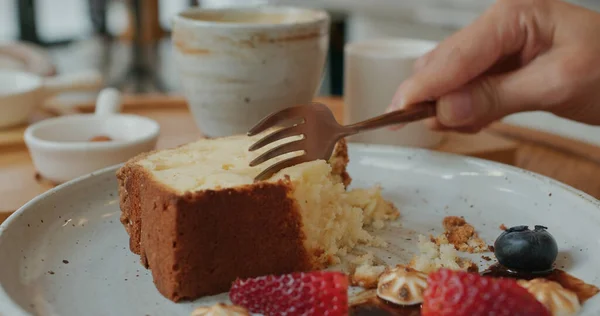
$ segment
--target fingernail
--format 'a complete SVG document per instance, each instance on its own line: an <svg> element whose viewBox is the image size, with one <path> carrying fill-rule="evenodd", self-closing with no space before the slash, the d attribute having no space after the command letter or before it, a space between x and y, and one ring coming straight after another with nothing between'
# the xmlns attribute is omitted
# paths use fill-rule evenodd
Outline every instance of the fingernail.
<svg viewBox="0 0 600 316"><path fill-rule="evenodd" d="M403 123L395 125L389 127L389 130L396 131L401 129L406 126L406 123Z"/></svg>
<svg viewBox="0 0 600 316"><path fill-rule="evenodd" d="M386 113L402 109L406 106L406 91L410 91L410 86L412 85L412 81L409 79L401 83L393 97L391 103L386 110Z"/></svg>
<svg viewBox="0 0 600 316"><path fill-rule="evenodd" d="M386 113L388 113L399 110L401 107L400 105L401 103L397 101L400 98L396 96L395 96L391 103L387 108L385 112ZM394 131L398 130L405 126L405 124L399 124L397 125L393 125L386 128L393 131Z"/></svg>
<svg viewBox="0 0 600 316"><path fill-rule="evenodd" d="M471 94L466 91L458 91L444 97L439 101L438 110L438 117L443 124L451 126L456 126L470 121L474 114Z"/></svg>
<svg viewBox="0 0 600 316"><path fill-rule="evenodd" d="M386 110L386 113L388 113L399 110L403 108L403 104L402 97L397 95L396 95L391 103ZM403 123L400 123L402 124L393 125L387 128L390 130L395 131L396 131L402 128L407 124Z"/></svg>
<svg viewBox="0 0 600 316"><path fill-rule="evenodd" d="M399 89L393 97L391 102L388 106L386 110L386 113L392 112L401 109L403 106L403 98L399 87Z"/></svg>
<svg viewBox="0 0 600 316"><path fill-rule="evenodd" d="M400 109L402 108L398 105L401 103L392 102L386 109L385 113L389 113Z"/></svg>
<svg viewBox="0 0 600 316"><path fill-rule="evenodd" d="M419 70L425 66L427 62L427 55L425 55L420 57L414 62L413 69L414 71L418 71Z"/></svg>

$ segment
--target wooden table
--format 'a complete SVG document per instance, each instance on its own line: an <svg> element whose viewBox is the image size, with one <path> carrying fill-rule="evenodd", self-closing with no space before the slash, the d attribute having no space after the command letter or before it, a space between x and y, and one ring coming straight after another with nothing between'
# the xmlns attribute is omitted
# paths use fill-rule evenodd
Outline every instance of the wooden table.
<svg viewBox="0 0 600 316"><path fill-rule="evenodd" d="M452 147L451 151L461 153L461 146L468 146L471 139L478 139L479 143L483 142L483 148L489 142L497 152L494 160L503 161L503 154L507 155L506 159L516 166L554 178L590 194L600 199L600 181L595 180L600 177L600 148L584 143L567 139L554 135L504 124L496 124L487 130L485 134L476 137L468 136L456 136L443 146ZM10 148L3 148L0 157L0 222L25 202L53 187L53 184L35 178L35 172L28 154L23 145L16 144ZM153 108L146 115L158 121L161 126L161 134L157 148L165 148L189 142L201 137L187 110L173 113L169 106L156 106L155 98L148 97L137 100L134 106L127 105L129 101L125 98L127 112L136 112L137 107ZM343 105L340 99L328 99L323 102L331 105L339 118ZM164 95L159 103L171 103L175 106L181 106L181 97L174 97L172 101ZM82 105L79 110L85 112L91 110L91 105ZM443 148L439 149L443 151L450 151Z"/></svg>
<svg viewBox="0 0 600 316"><path fill-rule="evenodd" d="M561 137L552 134L504 124L497 124L492 126L487 130L518 142L518 148L514 165L518 167L544 175L560 181L600 199L600 147L579 141Z"/></svg>

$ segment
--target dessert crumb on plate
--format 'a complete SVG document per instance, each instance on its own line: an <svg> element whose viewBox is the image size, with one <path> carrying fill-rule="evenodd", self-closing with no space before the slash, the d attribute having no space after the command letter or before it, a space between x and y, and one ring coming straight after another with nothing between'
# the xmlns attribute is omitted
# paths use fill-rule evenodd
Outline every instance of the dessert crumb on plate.
<svg viewBox="0 0 600 316"><path fill-rule="evenodd" d="M488 246L478 235L474 227L466 221L463 217L455 216L448 216L443 219L443 224L445 231L437 237L435 239L435 243L439 245L447 244L451 244L459 251L473 253L477 253L488 252Z"/></svg>
<svg viewBox="0 0 600 316"><path fill-rule="evenodd" d="M477 265L469 259L460 257L453 244L440 244L436 242L436 239L431 236L429 238L423 235L419 235L418 240L418 248L420 253L414 256L408 265L412 268L425 273L430 273L442 268L447 268L455 270L461 270L473 272L477 272L479 270Z"/></svg>

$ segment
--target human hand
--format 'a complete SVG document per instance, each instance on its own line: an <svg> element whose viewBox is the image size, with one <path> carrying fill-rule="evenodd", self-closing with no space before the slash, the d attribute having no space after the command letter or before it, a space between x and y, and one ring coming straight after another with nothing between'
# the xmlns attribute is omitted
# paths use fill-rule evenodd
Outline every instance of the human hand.
<svg viewBox="0 0 600 316"><path fill-rule="evenodd" d="M556 0L499 0L473 23L442 42L434 49L416 62L414 74L401 84L388 111L409 107L415 103L430 99L438 99L437 116L428 122L434 129L467 132L476 132L490 123L512 113L541 110L581 122L600 125L600 14L568 3Z"/></svg>

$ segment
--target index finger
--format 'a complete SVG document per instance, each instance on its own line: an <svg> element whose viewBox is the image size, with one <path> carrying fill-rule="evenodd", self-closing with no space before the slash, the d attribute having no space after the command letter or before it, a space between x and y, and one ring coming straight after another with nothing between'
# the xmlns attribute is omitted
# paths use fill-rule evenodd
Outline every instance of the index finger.
<svg viewBox="0 0 600 316"><path fill-rule="evenodd" d="M429 99L436 99L466 84L486 71L503 57L517 52L524 47L527 35L520 22L521 14L503 6L496 4L474 22L440 43L435 49L422 57L417 64L418 68L415 73L401 84L395 96L391 108L402 108L407 105Z"/></svg>

